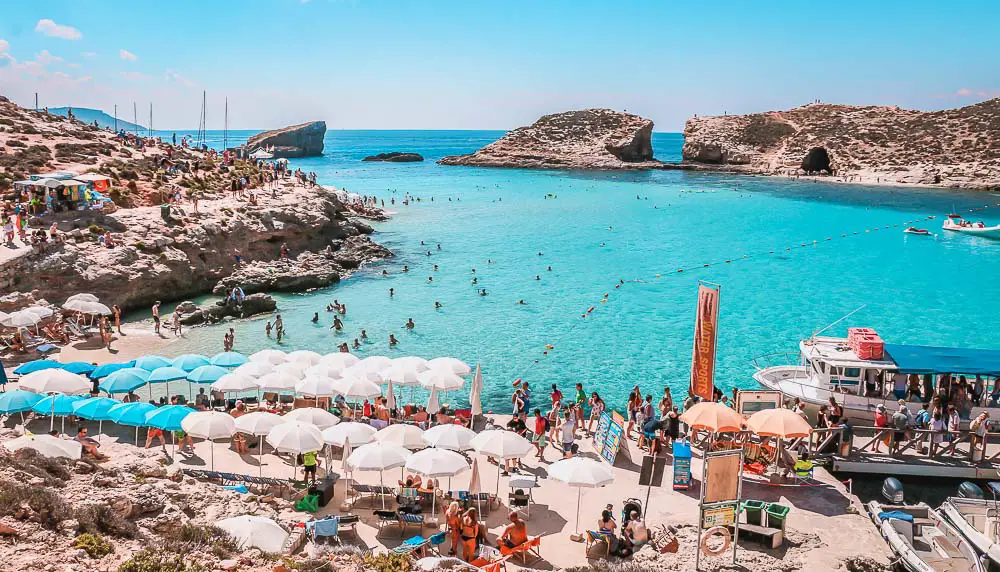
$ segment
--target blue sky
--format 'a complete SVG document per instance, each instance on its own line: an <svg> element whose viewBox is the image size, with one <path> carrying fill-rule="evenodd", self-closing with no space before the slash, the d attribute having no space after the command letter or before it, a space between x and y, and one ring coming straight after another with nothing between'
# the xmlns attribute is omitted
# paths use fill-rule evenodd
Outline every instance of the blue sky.
<svg viewBox="0 0 1000 572"><path fill-rule="evenodd" d="M224 98L229 98L231 128L266 128L321 118L332 128L507 129L529 123L541 114L587 107L623 108L655 120L658 131L678 131L692 114L740 113L786 108L817 99L837 103L897 105L925 110L954 107L1000 96L1000 2L849 1L826 2L670 1L505 0L272 0L141 2L39 0L5 3L0 29L0 93L28 106L38 90L42 105L130 109L134 100L142 111L154 104L156 128L196 128L202 89L209 94L209 128L222 128Z"/></svg>

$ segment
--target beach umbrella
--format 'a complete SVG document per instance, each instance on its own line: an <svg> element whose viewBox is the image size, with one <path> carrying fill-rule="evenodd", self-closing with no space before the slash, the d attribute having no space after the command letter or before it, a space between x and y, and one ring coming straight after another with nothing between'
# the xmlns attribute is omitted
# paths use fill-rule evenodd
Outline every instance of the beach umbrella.
<svg viewBox="0 0 1000 572"><path fill-rule="evenodd" d="M335 381L334 386L334 391L348 399L353 399L357 400L370 399L381 396L382 392L380 387L376 383L363 379L351 377L346 377Z"/></svg>
<svg viewBox="0 0 1000 572"><path fill-rule="evenodd" d="M307 407L294 409L283 417L287 420L309 423L315 426L322 431L339 423L340 418L326 410L314 407Z"/></svg>
<svg viewBox="0 0 1000 572"><path fill-rule="evenodd" d="M267 435L273 428L285 422L284 418L278 415L269 412L261 411L248 413L235 418L235 424L237 431L258 437L258 441L259 459L258 460L259 472L262 476L263 456L263 437Z"/></svg>
<svg viewBox="0 0 1000 572"><path fill-rule="evenodd" d="M258 388L256 381L253 377L247 375L243 375L234 371L222 376L210 385L212 390L226 392L237 392L253 390Z"/></svg>
<svg viewBox="0 0 1000 572"><path fill-rule="evenodd" d="M393 359L383 356L369 356L361 360L353 367L361 367L368 370L379 372L392 366L393 364Z"/></svg>
<svg viewBox="0 0 1000 572"><path fill-rule="evenodd" d="M182 369L187 372L191 372L201 366L210 365L208 358L202 355L194 354L186 354L179 356L172 361L172 366Z"/></svg>
<svg viewBox="0 0 1000 572"><path fill-rule="evenodd" d="M249 358L250 361L255 362L261 362L268 363L272 365L276 365L287 362L287 354L281 350L271 349L265 349L252 354Z"/></svg>
<svg viewBox="0 0 1000 572"><path fill-rule="evenodd" d="M259 389L267 391L289 391L294 390L299 380L299 378L290 374L277 372L273 372L262 376L257 379L256 383Z"/></svg>
<svg viewBox="0 0 1000 572"><path fill-rule="evenodd" d="M2 323L9 315L8 313L1 311L0 312L0 324L2 324Z"/></svg>
<svg viewBox="0 0 1000 572"><path fill-rule="evenodd" d="M248 358L241 353L229 351L231 352L222 352L212 357L210 361L211 365L219 366L229 368L234 368L242 365L248 362Z"/></svg>
<svg viewBox="0 0 1000 572"><path fill-rule="evenodd" d="M304 370L305 376L320 377L326 377L332 379L337 379L342 377L342 372L346 369L337 364L321 363L311 366Z"/></svg>
<svg viewBox="0 0 1000 572"><path fill-rule="evenodd" d="M172 365L172 360L161 356L153 355L141 357L135 360L134 368L135 367L150 371L154 371L159 368L167 367Z"/></svg>
<svg viewBox="0 0 1000 572"><path fill-rule="evenodd" d="M146 426L146 415L157 408L152 404L141 402L130 402L114 406L109 411L110 419L118 424L131 426L135 427L135 443L138 447L138 431L139 427Z"/></svg>
<svg viewBox="0 0 1000 572"><path fill-rule="evenodd" d="M513 432L499 429L479 433L476 437L471 440L470 444L476 452L503 461L510 459L519 459L528 455L534 447L527 439ZM500 471L503 463L497 462L497 495L499 490Z"/></svg>
<svg viewBox="0 0 1000 572"><path fill-rule="evenodd" d="M369 382L378 384L383 383L384 380L381 371L374 369L368 369L363 364L359 363L344 370L342 374L343 378L350 378L361 379Z"/></svg>
<svg viewBox="0 0 1000 572"><path fill-rule="evenodd" d="M415 453L406 460L405 466L407 470L424 476L428 478L436 478L449 477L449 483L451 478L471 468L464 456L453 451L444 449L428 448ZM432 515L435 514L435 505L436 495L432 495Z"/></svg>
<svg viewBox="0 0 1000 572"><path fill-rule="evenodd" d="M73 403L85 397L78 395L51 394L37 401L32 407L32 411L42 415L46 414L50 414L50 430L54 429L54 417L57 415L63 417L62 422L61 431L65 430L65 417L73 414Z"/></svg>
<svg viewBox="0 0 1000 572"><path fill-rule="evenodd" d="M62 305L63 309L90 315L108 315L112 314L112 310L100 302L83 300L69 300Z"/></svg>
<svg viewBox="0 0 1000 572"><path fill-rule="evenodd" d="M376 432L374 437L375 441L390 444L409 449L417 449L424 448L426 445L422 437L423 431L418 426L401 423L397 423L385 427Z"/></svg>
<svg viewBox="0 0 1000 572"><path fill-rule="evenodd" d="M76 300L91 302L100 302L99 298L95 295L90 293L79 293L71 296L67 298L66 302L73 301L78 301Z"/></svg>
<svg viewBox="0 0 1000 572"><path fill-rule="evenodd" d="M8 451L12 452L25 448L32 449L46 457L64 457L74 460L80 459L82 454L82 443L75 440L63 439L49 435L25 435L2 443Z"/></svg>
<svg viewBox="0 0 1000 572"><path fill-rule="evenodd" d="M437 396L437 392L436 388L431 387L429 395L428 400L426 407L427 412L432 415L440 410L440 406L439 401Z"/></svg>
<svg viewBox="0 0 1000 572"><path fill-rule="evenodd" d="M406 357L394 358L392 361L392 367L397 367L408 370L414 371L418 373L429 369L428 361L426 359L415 356L404 356Z"/></svg>
<svg viewBox="0 0 1000 572"><path fill-rule="evenodd" d="M808 422L792 410L781 408L758 411L749 417L746 423L747 427L755 433L763 437L776 437L784 439L806 437L812 434L813 429Z"/></svg>
<svg viewBox="0 0 1000 572"><path fill-rule="evenodd" d="M276 451L295 454L303 454L309 452L317 452L323 449L324 441L320 431L314 424L291 421L276 426L267 433L266 440ZM297 455L293 465L293 481L297 470Z"/></svg>
<svg viewBox="0 0 1000 572"><path fill-rule="evenodd" d="M26 312L30 312L36 315L41 319L44 319L50 317L54 314L53 310L47 307L39 306L30 306L22 310Z"/></svg>
<svg viewBox="0 0 1000 572"><path fill-rule="evenodd" d="M73 415L84 419L95 420L99 422L99 430L97 439L100 440L103 429L103 420L111 420L110 409L122 403L121 401L105 397L91 397L86 399L82 399L73 403Z"/></svg>
<svg viewBox="0 0 1000 572"><path fill-rule="evenodd" d="M188 376L188 372L180 368L172 366L167 366L163 367L159 367L151 371L147 381L149 383L167 383L174 381L185 380Z"/></svg>
<svg viewBox="0 0 1000 572"><path fill-rule="evenodd" d="M470 395L471 413L473 417L483 414L481 399L483 386L483 382L480 364L477 363L475 374L473 378L470 390Z"/></svg>
<svg viewBox="0 0 1000 572"><path fill-rule="evenodd" d="M450 391L459 389L465 384L465 380L457 375L441 369L432 369L418 375L418 380L421 386L429 390L433 388L439 391Z"/></svg>
<svg viewBox="0 0 1000 572"><path fill-rule="evenodd" d="M71 373L76 374L88 375L95 370L97 366L87 362L81 361L75 361L61 365L62 369Z"/></svg>
<svg viewBox="0 0 1000 572"><path fill-rule="evenodd" d="M128 361L130 362L104 364L99 366L87 376L93 379L100 379L109 375L114 372L125 368L134 367L134 361Z"/></svg>
<svg viewBox="0 0 1000 572"><path fill-rule="evenodd" d="M304 363L299 363L287 362L275 366L273 370L277 373L288 374L300 379L305 376L305 370L312 366L310 366Z"/></svg>
<svg viewBox="0 0 1000 572"><path fill-rule="evenodd" d="M419 381L418 377L422 372L403 366L394 364L394 365L386 369L381 372L382 379L396 384L402 386L415 386L419 385Z"/></svg>
<svg viewBox="0 0 1000 572"><path fill-rule="evenodd" d="M91 390L92 384L85 378L58 368L53 368L30 373L21 378L19 382L19 388L41 394L54 393L61 393L69 395L87 393Z"/></svg>
<svg viewBox="0 0 1000 572"><path fill-rule="evenodd" d="M386 402L385 407L390 411L397 409L396 399L394 393L393 381L389 380L386 392Z"/></svg>
<svg viewBox="0 0 1000 572"><path fill-rule="evenodd" d="M54 360L42 359L28 362L22 364L13 370L14 375L24 375L48 369L63 369L63 363Z"/></svg>
<svg viewBox="0 0 1000 572"><path fill-rule="evenodd" d="M318 364L322 358L322 355L316 352L308 350L296 350L287 354L287 361L290 363L296 363L303 364L307 366L312 366Z"/></svg>
<svg viewBox="0 0 1000 572"><path fill-rule="evenodd" d="M441 370L448 371L459 376L466 376L470 374L471 370L470 366L458 359L449 357L442 357L429 360L427 365L430 370Z"/></svg>
<svg viewBox="0 0 1000 572"><path fill-rule="evenodd" d="M41 317L31 312L22 310L8 314L0 323L5 326L15 328L25 328L34 326L41 321Z"/></svg>
<svg viewBox="0 0 1000 572"><path fill-rule="evenodd" d="M190 407L183 405L169 405L158 407L154 411L149 411L146 415L146 425L166 431L179 431L183 430L182 421L190 415L195 413L195 410Z"/></svg>
<svg viewBox="0 0 1000 572"><path fill-rule="evenodd" d="M256 548L266 553L277 554L281 552L289 534L273 520L265 517L249 515L245 515L217 521L214 525L224 531L238 543L241 548Z"/></svg>
<svg viewBox="0 0 1000 572"><path fill-rule="evenodd" d="M341 422L341 423L323 430L321 433L325 443L342 447L348 442L357 445L362 445L372 442L377 431L375 428L368 424L356 422Z"/></svg>
<svg viewBox="0 0 1000 572"><path fill-rule="evenodd" d="M204 365L192 370L187 377L188 381L201 384L212 383L216 381L223 376L229 374L229 370L223 367L214 365Z"/></svg>
<svg viewBox="0 0 1000 572"><path fill-rule="evenodd" d="M614 473L609 465L599 461L583 457L573 457L555 462L548 468L548 477L560 481L578 489L578 498L575 531L579 536L579 518L581 497L583 488L596 488L604 486L614 481Z"/></svg>
<svg viewBox="0 0 1000 572"><path fill-rule="evenodd" d="M343 352L337 352L324 355L319 363L338 366L343 370L358 363L361 360L352 354Z"/></svg>
<svg viewBox="0 0 1000 572"><path fill-rule="evenodd" d="M319 397L326 397L335 395L334 386L335 381L329 377L308 376L296 383L295 389L296 393L304 395L311 395L317 397L317 404Z"/></svg>
<svg viewBox="0 0 1000 572"><path fill-rule="evenodd" d="M19 389L0 393L0 414L22 413L31 409L43 396L35 393Z"/></svg>
<svg viewBox="0 0 1000 572"><path fill-rule="evenodd" d="M196 411L183 418L181 422L182 430L192 436L210 441L211 470L214 470L214 439L229 438L236 432L235 419L226 413L215 411Z"/></svg>
<svg viewBox="0 0 1000 572"><path fill-rule="evenodd" d="M478 496L482 491L480 470L479 468L478 459L473 459L469 484L468 489L470 495L477 495L477 502L481 513L481 500L478 499Z"/></svg>
<svg viewBox="0 0 1000 572"><path fill-rule="evenodd" d="M428 446L455 451L463 451L472 449L471 441L476 436L475 432L468 428L457 424L442 424L430 428L423 432L422 439Z"/></svg>
<svg viewBox="0 0 1000 572"><path fill-rule="evenodd" d="M693 429L704 429L712 432L739 431L744 423L743 418L733 409L723 404L716 402L704 401L695 404L680 416L680 420Z"/></svg>
<svg viewBox="0 0 1000 572"><path fill-rule="evenodd" d="M146 384L148 379L152 375L149 371L138 368L126 368L117 371L107 376L99 385L99 389L108 393L129 393Z"/></svg>
<svg viewBox="0 0 1000 572"><path fill-rule="evenodd" d="M238 374L245 375L250 377L257 378L270 373L274 372L274 366L266 362L254 361L248 361L248 362L236 368L233 372Z"/></svg>
<svg viewBox="0 0 1000 572"><path fill-rule="evenodd" d="M403 466L412 453L404 448L390 443L372 442L361 446L353 450L346 460L346 464L351 470L368 471L378 470L380 477L380 486L384 486L383 471L389 469ZM381 494L383 509L385 508L385 497Z"/></svg>

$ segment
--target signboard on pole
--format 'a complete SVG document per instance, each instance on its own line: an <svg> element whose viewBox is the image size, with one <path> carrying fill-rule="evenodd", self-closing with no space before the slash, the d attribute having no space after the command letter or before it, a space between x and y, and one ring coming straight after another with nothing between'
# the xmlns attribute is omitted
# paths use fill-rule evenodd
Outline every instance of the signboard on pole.
<svg viewBox="0 0 1000 572"><path fill-rule="evenodd" d="M735 566L740 524L738 519L742 490L743 449L707 452L702 467L702 477L701 498L699 504L699 530L698 537L702 538L702 531L711 530L731 539L732 551L732 562ZM695 570L699 569L702 549L696 551Z"/></svg>
<svg viewBox="0 0 1000 572"><path fill-rule="evenodd" d="M609 413L604 411L599 419L593 440L594 450L599 456L608 462L613 465L620 450L623 439L624 427L624 419L616 412Z"/></svg>
<svg viewBox="0 0 1000 572"><path fill-rule="evenodd" d="M714 373L717 332L718 314L721 288L700 283L695 328L693 355L690 382L690 389L693 394L707 401L712 401L714 392Z"/></svg>

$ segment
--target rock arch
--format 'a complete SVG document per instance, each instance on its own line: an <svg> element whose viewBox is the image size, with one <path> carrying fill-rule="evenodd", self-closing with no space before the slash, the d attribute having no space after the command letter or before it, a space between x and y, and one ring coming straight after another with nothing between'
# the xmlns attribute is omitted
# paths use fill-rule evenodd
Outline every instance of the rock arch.
<svg viewBox="0 0 1000 572"><path fill-rule="evenodd" d="M814 147L808 151L802 161L801 168L808 173L816 173L824 171L832 174L831 158L827 150L823 147Z"/></svg>

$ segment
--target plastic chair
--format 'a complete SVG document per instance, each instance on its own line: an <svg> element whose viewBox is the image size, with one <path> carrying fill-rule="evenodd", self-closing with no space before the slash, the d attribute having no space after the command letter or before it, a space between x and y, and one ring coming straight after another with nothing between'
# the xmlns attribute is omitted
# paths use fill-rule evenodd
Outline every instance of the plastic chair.
<svg viewBox="0 0 1000 572"><path fill-rule="evenodd" d="M444 545L447 540L447 532L445 531L436 533L429 538L429 542L431 547L437 554L441 554L440 550L440 546Z"/></svg>

